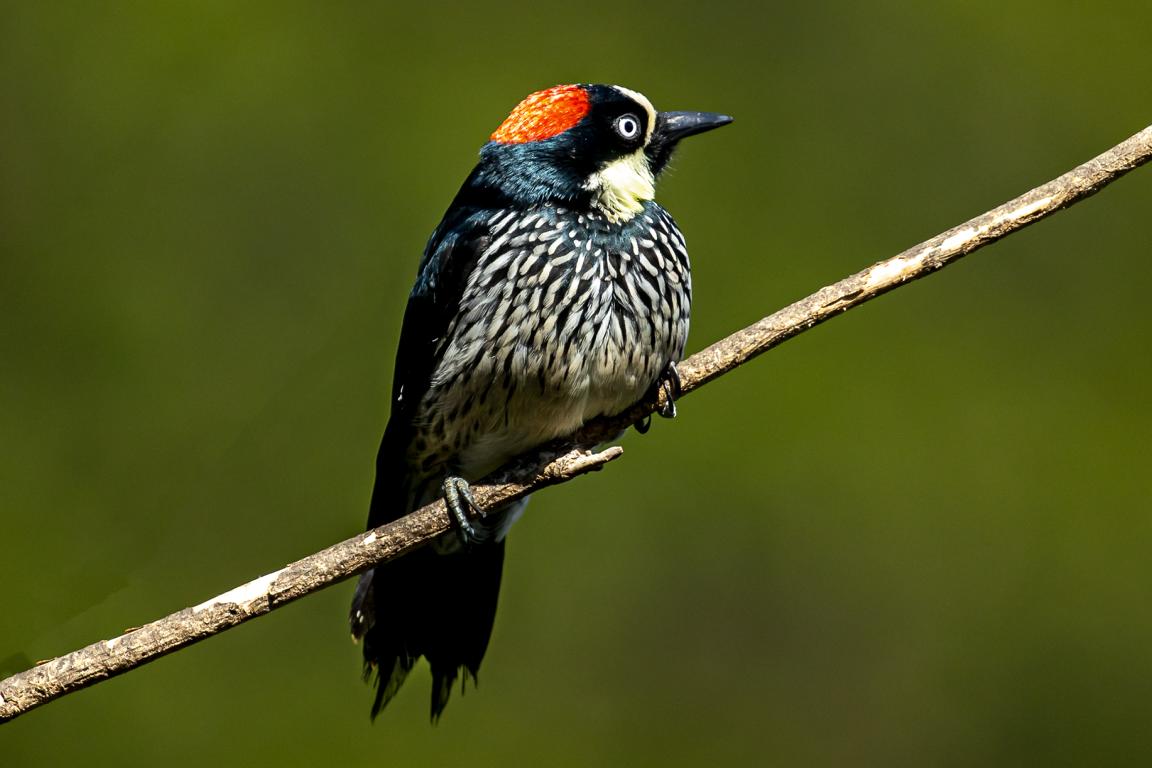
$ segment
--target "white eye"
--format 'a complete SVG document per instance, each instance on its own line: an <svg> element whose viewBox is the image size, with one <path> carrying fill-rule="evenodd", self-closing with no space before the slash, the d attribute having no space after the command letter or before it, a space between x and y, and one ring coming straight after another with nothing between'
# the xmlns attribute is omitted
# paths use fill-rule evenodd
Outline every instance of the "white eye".
<svg viewBox="0 0 1152 768"><path fill-rule="evenodd" d="M617 118L614 123L614 128L621 137L627 140L634 140L639 136L641 129L641 125L639 120L634 114L626 114Z"/></svg>

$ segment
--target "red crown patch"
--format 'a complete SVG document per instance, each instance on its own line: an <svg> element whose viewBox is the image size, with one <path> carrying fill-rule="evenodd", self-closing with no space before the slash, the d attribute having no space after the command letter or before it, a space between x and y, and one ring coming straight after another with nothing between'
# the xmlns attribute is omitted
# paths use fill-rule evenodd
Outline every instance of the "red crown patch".
<svg viewBox="0 0 1152 768"><path fill-rule="evenodd" d="M579 85L561 85L531 94L519 103L489 139L493 141L506 144L520 144L546 139L559 134L574 126L589 112L590 103L587 91Z"/></svg>

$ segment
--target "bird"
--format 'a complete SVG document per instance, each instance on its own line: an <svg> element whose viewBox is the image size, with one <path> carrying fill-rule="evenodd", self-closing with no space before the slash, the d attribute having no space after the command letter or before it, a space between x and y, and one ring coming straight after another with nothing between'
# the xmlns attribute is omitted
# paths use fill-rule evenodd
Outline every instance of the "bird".
<svg viewBox="0 0 1152 768"><path fill-rule="evenodd" d="M478 160L427 242L404 313L394 368L389 417L377 456L367 529L372 530L443 496L456 532L360 576L349 615L353 639L362 643L365 679L375 682L372 718L395 696L419 658L426 658L432 675L431 720L439 721L457 679L475 682L493 630L508 530L523 512L527 499L497 509L479 510L469 485L522 453L577 430L587 419L620 413L663 387L669 404L660 415L672 416L679 382L675 365L683 356L689 325L692 280L684 238L670 215L655 200L655 186L681 139L726 125L732 117L709 112L657 111L645 95L618 85L566 83L524 97L481 147Z"/></svg>

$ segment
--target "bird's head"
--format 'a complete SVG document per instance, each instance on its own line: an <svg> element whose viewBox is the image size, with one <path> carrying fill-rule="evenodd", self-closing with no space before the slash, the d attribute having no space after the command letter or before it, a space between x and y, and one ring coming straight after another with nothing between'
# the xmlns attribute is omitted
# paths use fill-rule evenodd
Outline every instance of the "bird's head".
<svg viewBox="0 0 1152 768"><path fill-rule="evenodd" d="M597 209L614 222L627 220L643 209L644 202L653 199L655 182L681 139L732 122L729 116L700 112L657 112L646 97L626 88L609 85L561 85L531 94L518 105L490 137L490 141L482 148L480 162L469 181L470 186L494 191L518 203L528 205L551 202Z"/></svg>

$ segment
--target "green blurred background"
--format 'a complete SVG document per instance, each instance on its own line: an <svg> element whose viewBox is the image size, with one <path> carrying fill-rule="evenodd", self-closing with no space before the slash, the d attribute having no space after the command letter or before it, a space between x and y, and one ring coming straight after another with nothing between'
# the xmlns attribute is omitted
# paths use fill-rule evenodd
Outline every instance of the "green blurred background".
<svg viewBox="0 0 1152 768"><path fill-rule="evenodd" d="M7 673L197 602L361 529L403 304L423 244L490 132L527 92L565 81L617 82L645 92L659 107L727 111L735 126L688 142L659 194L687 234L695 264L694 350L799 297L1046 181L1149 123L1148 3L1001 2L716 4L510 3L491 5L259 2L24 2L0 9L0 663ZM421 668L375 726L345 622L349 583L115 680L51 704L0 729L0 763L16 766L271 765L1146 765L1152 757L1152 536L1148 330L1150 170L1140 171L1084 204L796 340L683 402L680 420L625 439L627 457L601 474L540 495L511 539L500 613L479 689L454 699L438 728L427 725L428 674Z"/></svg>

